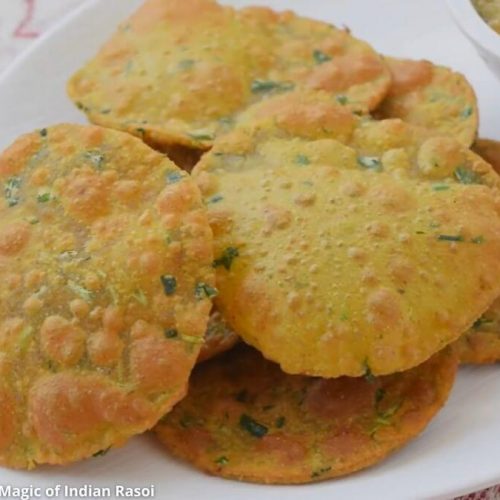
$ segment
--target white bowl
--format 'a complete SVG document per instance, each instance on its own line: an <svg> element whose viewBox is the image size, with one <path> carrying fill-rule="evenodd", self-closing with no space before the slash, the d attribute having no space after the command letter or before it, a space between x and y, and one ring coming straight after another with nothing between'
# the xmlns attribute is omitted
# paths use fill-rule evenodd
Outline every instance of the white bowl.
<svg viewBox="0 0 500 500"><path fill-rule="evenodd" d="M480 16L470 0L447 0L448 6L457 25L473 44L480 55L496 76L500 79L500 34L496 33Z"/></svg>

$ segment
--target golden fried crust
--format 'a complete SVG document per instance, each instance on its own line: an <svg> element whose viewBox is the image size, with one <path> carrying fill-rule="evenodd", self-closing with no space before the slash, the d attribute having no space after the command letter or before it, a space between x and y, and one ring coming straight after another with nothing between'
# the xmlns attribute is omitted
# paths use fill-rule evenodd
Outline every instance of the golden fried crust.
<svg viewBox="0 0 500 500"><path fill-rule="evenodd" d="M216 136L228 129L237 115L252 104L296 88L326 91L354 109L367 111L375 108L385 96L390 85L390 73L380 56L367 44L352 37L349 33L322 22L301 18L290 12L277 13L267 8L254 7L237 10L219 5L211 0L147 0L139 10L123 24L97 55L73 76L68 85L69 95L94 123L127 131L158 147L179 144L199 149L209 149Z"/></svg>
<svg viewBox="0 0 500 500"><path fill-rule="evenodd" d="M197 361L200 362L210 359L224 352L229 350L239 342L239 336L229 328L219 312L214 309L211 313L205 337L205 342L202 346Z"/></svg>
<svg viewBox="0 0 500 500"><path fill-rule="evenodd" d="M496 172L500 174L500 142L492 140L486 139L478 139L473 146L473 150L491 165Z"/></svg>
<svg viewBox="0 0 500 500"><path fill-rule="evenodd" d="M478 12L481 16L491 28L500 34L500 3L496 0L472 0L472 2Z"/></svg>
<svg viewBox="0 0 500 500"><path fill-rule="evenodd" d="M378 378L354 378L322 379L284 374L278 366L266 360L256 350L242 346L224 355L197 367L191 379L189 394L154 428L158 438L173 454L212 474L245 481L282 484L314 482L351 473L377 463L419 434L445 402L453 384L457 366L457 357L449 350L439 353L418 367L406 372Z"/></svg>
<svg viewBox="0 0 500 500"><path fill-rule="evenodd" d="M259 122L252 128L242 128L220 139L193 171L205 198L215 238L215 251L219 296L216 304L231 328L268 358L279 363L285 372L329 377L362 375L368 368L378 376L415 367L465 332L500 293L500 181L489 165L450 138L428 138L424 131L398 120L372 121L358 120L348 141L324 139L314 141L288 135L287 130L297 122L294 112L271 124ZM314 118L306 113L311 126L314 130Z"/></svg>
<svg viewBox="0 0 500 500"><path fill-rule="evenodd" d="M462 363L477 364L487 364L494 363L500 360L500 297L492 305L474 324L472 328L455 343Z"/></svg>
<svg viewBox="0 0 500 500"><path fill-rule="evenodd" d="M388 95L374 114L379 118L400 118L414 125L425 127L435 134L449 136L455 139L465 146L470 146L474 141L477 134L479 119L477 100L473 89L465 77L445 67L434 65L427 61L402 60L391 58L385 58L392 74L392 85Z"/></svg>
<svg viewBox="0 0 500 500"><path fill-rule="evenodd" d="M63 464L93 455L153 426L185 393L188 377L199 353L211 305L209 300L214 291L212 236L199 191L191 179L168 160L129 135L92 126L59 125L21 137L0 156L0 177L4 188L0 209L0 420L0 463L17 468L31 468L40 463Z"/></svg>

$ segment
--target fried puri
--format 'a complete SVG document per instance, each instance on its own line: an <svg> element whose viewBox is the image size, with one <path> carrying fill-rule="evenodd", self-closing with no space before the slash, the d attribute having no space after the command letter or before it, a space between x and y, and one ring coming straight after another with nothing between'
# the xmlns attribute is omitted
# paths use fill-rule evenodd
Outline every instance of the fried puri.
<svg viewBox="0 0 500 500"><path fill-rule="evenodd" d="M453 137L465 146L470 146L474 141L477 134L479 119L476 96L472 87L464 76L445 67L435 65L428 61L401 60L387 57L386 61L391 71L392 77L392 84L388 95L375 113L378 118L399 118L409 123L427 128L436 135L443 135Z"/></svg>
<svg viewBox="0 0 500 500"><path fill-rule="evenodd" d="M472 2L477 11L486 23L495 31L500 34L500 0L472 0Z"/></svg>
<svg viewBox="0 0 500 500"><path fill-rule="evenodd" d="M93 123L126 131L140 137L153 146L162 149L170 145L182 145L199 149L208 149L217 136L228 129L237 115L251 104L300 88L326 91L334 98L356 110L367 111L375 108L385 96L390 84L390 73L382 59L368 44L356 39L346 30L340 30L329 24L300 17L289 11L278 13L263 7L252 7L236 10L209 0L147 0L139 10L123 23L95 57L73 76L67 87L71 98Z"/></svg>
<svg viewBox="0 0 500 500"><path fill-rule="evenodd" d="M3 186L0 231L0 463L17 468L31 468L42 463L63 464L97 454L153 426L186 392L188 377L199 353L214 293L212 237L199 191L191 179L167 159L130 135L93 126L59 125L22 136L0 156L0 175Z"/></svg>
<svg viewBox="0 0 500 500"><path fill-rule="evenodd" d="M154 428L157 436L170 452L209 473L228 478L254 482L284 484L313 482L348 474L377 463L418 435L447 400L456 373L457 359L450 349L440 352L423 364L409 371L384 377L323 379L284 374L277 365L266 360L256 351L246 346L242 346L222 356L196 367L191 379L189 394Z"/></svg>
<svg viewBox="0 0 500 500"><path fill-rule="evenodd" d="M253 127L243 127L220 139L192 172L203 192L214 233L218 296L215 303L232 329L288 373L328 377L390 374L416 366L463 334L500 294L500 286L500 179L486 162L450 138L426 138L422 130L396 119L378 122L357 118L340 106L302 103L293 108L288 100L283 108L268 102L272 118ZM303 139L313 133L338 139Z"/></svg>
<svg viewBox="0 0 500 500"><path fill-rule="evenodd" d="M456 347L462 363L475 364L488 364L500 361L500 297L492 305L473 325L471 329L456 342Z"/></svg>
<svg viewBox="0 0 500 500"><path fill-rule="evenodd" d="M217 310L213 310L210 317L206 333L205 334L205 341L201 348L198 358L198 362L206 361L224 352L229 350L239 342L239 337L229 328L219 312Z"/></svg>

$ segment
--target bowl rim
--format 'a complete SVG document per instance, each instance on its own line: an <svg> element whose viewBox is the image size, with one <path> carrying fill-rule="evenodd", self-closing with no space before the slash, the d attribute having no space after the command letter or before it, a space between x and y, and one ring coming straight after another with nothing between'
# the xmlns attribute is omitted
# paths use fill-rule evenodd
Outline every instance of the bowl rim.
<svg viewBox="0 0 500 500"><path fill-rule="evenodd" d="M448 7L451 12L456 23L463 32L467 36L484 50L500 58L500 34L495 32L479 14L476 10L471 0L447 0Z"/></svg>

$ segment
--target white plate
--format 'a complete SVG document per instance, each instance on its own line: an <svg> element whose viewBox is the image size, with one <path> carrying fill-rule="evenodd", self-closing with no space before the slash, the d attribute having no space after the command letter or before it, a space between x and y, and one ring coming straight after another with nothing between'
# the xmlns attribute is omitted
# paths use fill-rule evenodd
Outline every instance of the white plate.
<svg viewBox="0 0 500 500"><path fill-rule="evenodd" d="M122 448L68 467L42 467L30 473L0 469L0 484L46 488L58 484L76 486L88 484L98 487L112 487L117 484L133 486L155 485L156 498L181 500L256 500L374 499L395 500L422 498L449 498L500 482L500 372L498 367L462 369L450 401L421 437L380 465L343 479L305 486L275 487L244 484L206 476L168 457L151 435L137 437ZM380 51L399 56L425 58L454 67L466 74L477 90L481 109L481 135L500 139L500 94L498 84L479 57L452 22L442 0L330 0L272 0L264 1L230 0L232 4L239 6L251 3L259 3L280 9L293 8L302 14L349 26L356 35L369 41ZM91 0L40 41L0 78L0 149L21 133L57 122L84 122L83 118L65 96L65 81L98 47L112 32L117 23L139 4L141 0Z"/></svg>

